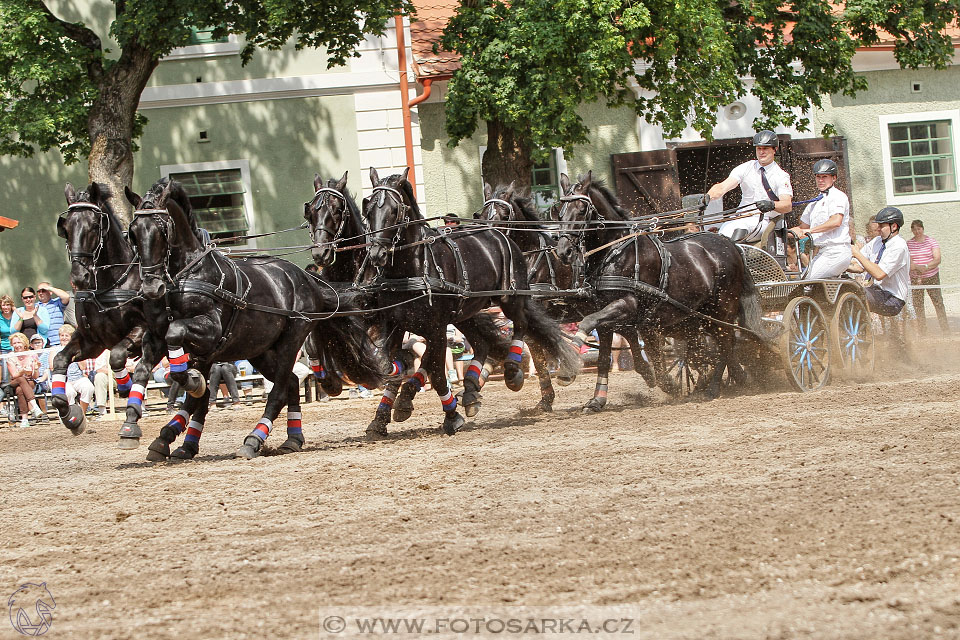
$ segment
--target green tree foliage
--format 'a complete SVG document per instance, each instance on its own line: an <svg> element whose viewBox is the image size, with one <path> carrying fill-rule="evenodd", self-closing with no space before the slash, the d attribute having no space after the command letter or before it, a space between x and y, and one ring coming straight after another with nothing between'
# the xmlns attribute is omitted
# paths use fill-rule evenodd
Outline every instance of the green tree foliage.
<svg viewBox="0 0 960 640"><path fill-rule="evenodd" d="M410 9L409 0L139 0L90 0L81 4L94 10L108 9L114 17L108 32L118 50L106 50L100 35L82 23L60 19L43 0L0 0L0 153L29 157L36 151L59 150L68 164L87 158L90 180L102 180L119 187L130 184L133 169L132 153L146 120L136 112L140 95L162 57L189 43L192 27L203 29L214 28L214 38L236 33L246 40L240 57L248 63L257 48L277 49L294 37L297 48L326 46L329 66L344 64L367 33L381 34L389 17Z"/></svg>
<svg viewBox="0 0 960 640"><path fill-rule="evenodd" d="M958 17L958 0L853 0L841 6L822 0L750 0L469 0L462 5L447 27L438 47L461 54L461 68L450 81L446 105L446 127L452 146L472 134L482 120L502 138L502 129L509 129L528 153L560 146L570 153L574 145L587 143L589 131L576 111L581 103L603 100L610 106L631 105L639 115L662 126L667 137L675 137L689 124L710 139L719 108L750 92L759 99L763 110L756 126L792 125L803 131L810 125L803 112L820 106L823 95L837 93L853 96L867 85L851 68L856 47L877 43L884 33L896 38L895 55L903 67L945 67L954 51L944 28ZM498 173L485 165L485 175Z"/></svg>

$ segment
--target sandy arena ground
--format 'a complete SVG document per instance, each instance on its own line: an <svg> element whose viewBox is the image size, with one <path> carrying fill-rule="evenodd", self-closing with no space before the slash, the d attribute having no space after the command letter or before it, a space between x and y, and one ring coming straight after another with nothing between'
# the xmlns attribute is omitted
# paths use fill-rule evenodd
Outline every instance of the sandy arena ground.
<svg viewBox="0 0 960 640"><path fill-rule="evenodd" d="M438 433L439 401L433 392L421 394L413 419L390 428L397 435L384 442L366 442L360 437L376 405L375 399L306 404L303 419L309 447L302 454L241 461L230 457L257 420L260 408L211 412L198 460L188 464L146 464L146 446L166 419L155 414L144 421L145 441L136 452L115 449L117 423L96 422L79 438L57 425L0 430L0 474L4 488L0 596L27 582L45 582L57 602L48 638L317 638L320 607L371 605L630 605L635 631L632 638L905 638L960 637L960 367L956 342L926 342L924 365L887 364L892 381L833 385L823 392L803 395L787 391L784 380L768 381L769 392L673 406L630 373L613 374L608 411L583 417L578 407L592 395L593 374L560 391L552 416L528 415L539 395L535 380L515 395L496 382L487 386L483 411L465 432L449 438ZM0 622L0 638L19 637L8 624ZM269 442L283 442L283 420Z"/></svg>

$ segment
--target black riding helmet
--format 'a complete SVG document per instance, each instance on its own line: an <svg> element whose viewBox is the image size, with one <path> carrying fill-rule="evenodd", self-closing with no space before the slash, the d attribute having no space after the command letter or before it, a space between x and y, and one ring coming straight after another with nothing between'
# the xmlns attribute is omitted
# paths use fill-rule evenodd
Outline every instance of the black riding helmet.
<svg viewBox="0 0 960 640"><path fill-rule="evenodd" d="M779 140L777 136L773 131L767 130L763 130L756 133L753 138L753 146L764 146L777 148L779 145Z"/></svg>
<svg viewBox="0 0 960 640"><path fill-rule="evenodd" d="M827 175L838 176L838 166L833 160L827 159L821 159L814 164L813 169L813 175Z"/></svg>
<svg viewBox="0 0 960 640"><path fill-rule="evenodd" d="M875 218L876 224L891 224L896 223L898 226L898 230L903 227L904 221L903 213L897 207L886 207L879 211Z"/></svg>

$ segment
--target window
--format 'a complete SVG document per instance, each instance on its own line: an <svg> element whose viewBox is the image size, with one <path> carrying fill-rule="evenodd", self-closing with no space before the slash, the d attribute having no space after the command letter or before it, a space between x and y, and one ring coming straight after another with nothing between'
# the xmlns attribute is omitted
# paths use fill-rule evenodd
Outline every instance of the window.
<svg viewBox="0 0 960 640"><path fill-rule="evenodd" d="M939 193L956 190L956 180L952 150L951 126L949 121L933 121L916 123L888 125L893 174L894 192L898 195L921 193Z"/></svg>
<svg viewBox="0 0 960 640"><path fill-rule="evenodd" d="M246 238L232 241L228 238L247 235L251 230L251 208L248 166L246 161L227 161L190 165L173 165L161 167L162 175L180 182L188 195L199 225L209 232L212 239L225 246L250 246Z"/></svg>
<svg viewBox="0 0 960 640"><path fill-rule="evenodd" d="M219 38L214 38L213 35L214 28L201 29L196 27L191 27L191 33L189 45L223 44L229 42L229 36L226 35Z"/></svg>
<svg viewBox="0 0 960 640"><path fill-rule="evenodd" d="M957 137L957 127L960 111L892 115L880 117L881 150L883 155L886 192L888 204L906 205L960 200L958 188L957 160L960 155Z"/></svg>
<svg viewBox="0 0 960 640"><path fill-rule="evenodd" d="M534 164L531 187L534 203L540 211L546 211L556 202L560 195L559 176L556 165L556 152L552 151L545 162Z"/></svg>

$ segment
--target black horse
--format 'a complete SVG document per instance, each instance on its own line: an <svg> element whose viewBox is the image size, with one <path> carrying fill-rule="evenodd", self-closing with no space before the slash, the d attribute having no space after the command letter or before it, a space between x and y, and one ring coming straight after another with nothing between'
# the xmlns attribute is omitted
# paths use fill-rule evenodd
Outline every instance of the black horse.
<svg viewBox="0 0 960 640"><path fill-rule="evenodd" d="M246 459L257 456L283 406L287 405L287 439L278 450L283 453L301 451L303 444L298 381L292 370L298 353L309 333L323 350L332 362L359 383L375 387L381 383L383 369L366 335L366 327L359 316L334 316L334 310L350 311L333 289L291 263L278 258L252 257L234 261L198 240L193 222L180 206L180 185L172 181L147 209L142 201L128 232L140 255L144 309L150 327L167 326L161 338L166 344L173 377L194 397L200 396L200 406L176 457L191 458L196 455L209 393L204 382L213 362L247 359L275 385L268 396L263 416L235 455ZM155 459L169 456L169 446L187 426L182 424L167 424L150 448ZM193 364L196 373L190 375L189 364Z"/></svg>
<svg viewBox="0 0 960 640"><path fill-rule="evenodd" d="M530 296L512 293L528 289L526 269L520 249L498 230L488 228L428 227L420 211L407 178L407 172L381 179L375 169L370 170L373 193L364 200L363 216L369 229L369 246L365 267L377 273L372 281L379 307L387 307L392 326L401 327L423 337L428 345L421 368L400 392L415 393L427 376L440 397L445 415L443 429L452 435L464 422L456 410L456 399L449 390L443 366L446 342L446 326L476 318L486 308L498 302L506 317L513 321L513 339L504 368L505 381L511 390L520 390L524 380L520 364L524 338L529 334L532 343L538 343L548 355L558 361L561 375L572 376L579 367L579 359L556 324ZM464 383L464 402L470 393L478 393L482 362L479 358L469 366ZM397 335L390 347L397 347Z"/></svg>
<svg viewBox="0 0 960 640"><path fill-rule="evenodd" d="M598 297L607 302L606 307L582 319L578 336L582 341L596 328L600 339L597 385L594 398L585 405L585 410L599 411L606 402L611 341L613 332L623 329L640 331L658 379L666 381L661 348L664 336L680 339L691 345L699 343L705 333L715 338L719 359L707 392L714 397L719 393L719 383L726 368L734 382L742 382L745 376L737 358L735 343L738 328L746 337L762 335L759 299L741 253L733 242L717 233L697 233L662 243L655 235L634 233L624 235L622 222L629 222L629 218L608 189L589 173L573 186L564 175L561 181L565 194L560 214L563 225L556 252L567 263L582 261Z"/></svg>
<svg viewBox="0 0 960 640"><path fill-rule="evenodd" d="M327 279L338 284L348 284L360 279L366 258L366 242L367 226L352 195L347 188L347 172L339 179L329 179L325 185L319 174L315 175L313 186L315 191L313 198L304 205L304 217L308 223L312 245L312 258ZM380 405L367 431L374 436L382 436L391 419L401 423L412 415L414 387L407 387L398 395L402 378L416 373L409 370L416 356L412 352L397 348L404 329L392 324L393 314L375 312L376 294L364 297L363 306L377 315L374 329L394 360L393 374L387 384ZM509 352L509 342L502 337L493 319L487 314L479 314L455 323L473 347L475 356L472 366L483 370L477 380L469 385L461 398L467 417L473 417L479 412L481 405L479 390L495 363L487 358L503 360ZM318 363L312 363L316 371L327 373Z"/></svg>
<svg viewBox="0 0 960 640"><path fill-rule="evenodd" d="M607 303L582 286L581 273L571 265L560 260L556 254L557 236L542 223L532 199L517 194L513 183L507 186L499 185L496 190L485 182L484 189L485 202L476 217L489 221L510 221L524 224L504 226L503 232L516 242L526 256L529 284L545 307L549 315L561 323L578 322L585 316L602 309ZM555 394L546 360L541 350L531 344L531 353L537 370L542 397L536 408L551 412ZM643 358L642 347L637 332L623 329L634 357L634 365L637 372L642 374L649 385L654 386L653 371ZM564 387L571 383L572 379L559 377L557 383ZM580 293L572 296L569 292L579 289ZM557 292L568 292L564 296Z"/></svg>
<svg viewBox="0 0 960 640"><path fill-rule="evenodd" d="M106 349L110 349L110 365L116 378L121 395L126 396L132 384L125 367L128 356L139 356L145 321L138 294L141 283L134 250L124 235L122 227L110 204L112 193L107 185L95 182L79 192L69 183L64 187L68 210L61 214L57 223L57 234L65 239L71 263L71 282L75 290L74 298L78 328L68 345L55 355L51 369L52 401L63 424L77 435L85 430L85 417L81 407L68 405L65 389L67 369L72 362L96 357Z"/></svg>

